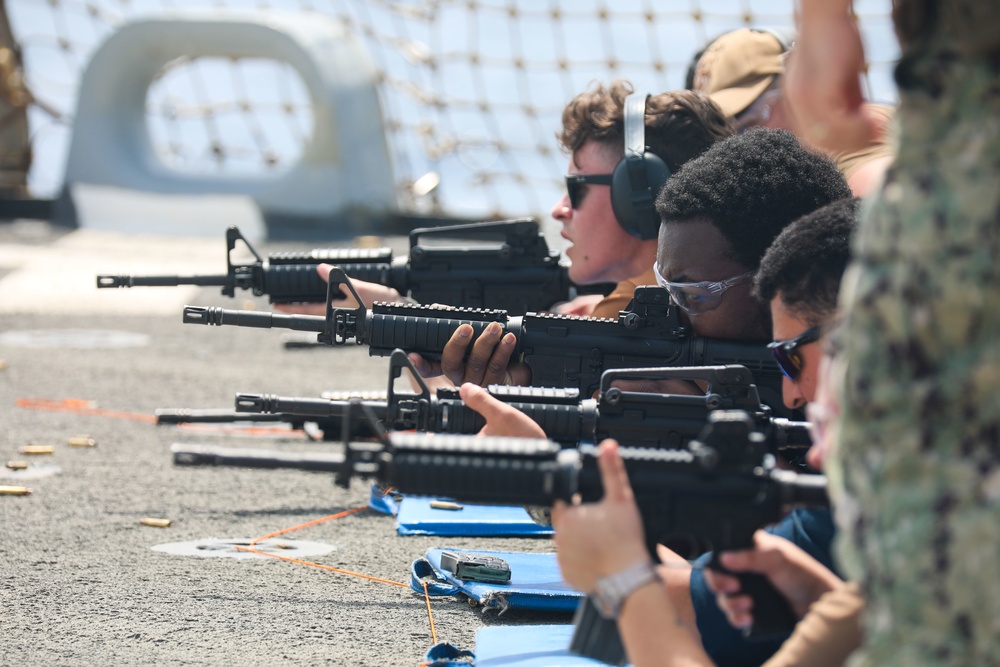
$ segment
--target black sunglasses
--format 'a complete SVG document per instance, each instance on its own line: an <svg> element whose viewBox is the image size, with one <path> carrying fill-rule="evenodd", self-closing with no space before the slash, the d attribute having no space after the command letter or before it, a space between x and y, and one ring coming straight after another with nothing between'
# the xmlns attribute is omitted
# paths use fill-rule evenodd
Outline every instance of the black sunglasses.
<svg viewBox="0 0 1000 667"><path fill-rule="evenodd" d="M780 370L790 381L795 381L801 371L803 364L803 360L798 348L816 341L822 337L825 328L822 324L808 329L796 337L788 340L772 342L768 346Z"/></svg>
<svg viewBox="0 0 1000 667"><path fill-rule="evenodd" d="M612 174L590 174L586 175L565 175L567 191L571 207L575 209L579 208L584 194L584 186L588 184L611 185L612 181Z"/></svg>

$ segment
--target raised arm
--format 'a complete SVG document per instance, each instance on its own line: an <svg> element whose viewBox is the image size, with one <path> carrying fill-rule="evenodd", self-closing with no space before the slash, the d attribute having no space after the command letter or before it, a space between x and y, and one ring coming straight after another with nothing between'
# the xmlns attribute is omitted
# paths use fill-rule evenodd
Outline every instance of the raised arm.
<svg viewBox="0 0 1000 667"><path fill-rule="evenodd" d="M864 65L864 52L856 22L851 12L852 0L801 0L799 35L787 65L783 90L786 102L803 139L814 147L830 151L857 150L871 143L882 129L880 124L864 105L859 77Z"/></svg>

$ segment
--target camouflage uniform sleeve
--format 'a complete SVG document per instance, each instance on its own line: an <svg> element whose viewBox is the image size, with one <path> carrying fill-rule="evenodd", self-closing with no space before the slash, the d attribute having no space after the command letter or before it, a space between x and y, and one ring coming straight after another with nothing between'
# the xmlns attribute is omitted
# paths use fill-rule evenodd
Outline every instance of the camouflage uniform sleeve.
<svg viewBox="0 0 1000 667"><path fill-rule="evenodd" d="M864 616L865 648L856 665L1000 664L1000 600L995 583L1000 581L1000 181L1000 58L957 58L953 35L943 29L919 48L906 44L897 73L901 96L898 112L899 152L882 188L865 216L855 242L855 262L843 279L841 301L846 316L840 435L826 464L841 534L837 551L841 565L860 583L868 605ZM1000 10L994 2L980 4L993 7L993 35L1000 35Z"/></svg>

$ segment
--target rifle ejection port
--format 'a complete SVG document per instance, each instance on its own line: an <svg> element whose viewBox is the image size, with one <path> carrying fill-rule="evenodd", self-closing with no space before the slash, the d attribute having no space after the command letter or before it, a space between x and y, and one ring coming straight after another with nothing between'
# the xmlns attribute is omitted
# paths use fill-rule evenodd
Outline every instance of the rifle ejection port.
<svg viewBox="0 0 1000 667"><path fill-rule="evenodd" d="M267 558L271 554L296 558L311 557L327 554L337 548L333 545L323 543L289 539L267 539L256 542L251 538L209 538L199 540L161 544L150 548L155 551L172 555L183 556L242 559L240 560Z"/></svg>

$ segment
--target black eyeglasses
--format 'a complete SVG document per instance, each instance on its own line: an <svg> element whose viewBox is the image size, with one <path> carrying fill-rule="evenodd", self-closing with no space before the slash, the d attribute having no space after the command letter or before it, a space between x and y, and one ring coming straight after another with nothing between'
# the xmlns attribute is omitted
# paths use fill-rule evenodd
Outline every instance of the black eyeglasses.
<svg viewBox="0 0 1000 667"><path fill-rule="evenodd" d="M567 190L570 204L573 209L577 209L581 203L585 193L584 186L588 184L611 185L612 181L612 174L595 174L579 175L565 175Z"/></svg>
<svg viewBox="0 0 1000 667"><path fill-rule="evenodd" d="M803 358L798 348L819 340L824 334L825 326L819 325L806 330L798 336L789 340L772 342L768 346L779 368L788 379L794 382L800 373L803 365Z"/></svg>

